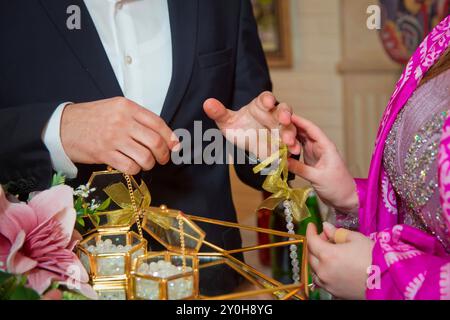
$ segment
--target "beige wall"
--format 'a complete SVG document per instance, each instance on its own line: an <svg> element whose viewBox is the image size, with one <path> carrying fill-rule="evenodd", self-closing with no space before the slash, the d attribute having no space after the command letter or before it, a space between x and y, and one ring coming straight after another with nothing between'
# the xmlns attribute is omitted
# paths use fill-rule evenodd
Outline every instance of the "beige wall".
<svg viewBox="0 0 450 320"><path fill-rule="evenodd" d="M291 15L294 64L291 69L277 69L271 70L275 93L281 101L289 102L294 108L295 112L317 123L335 143L347 161L350 168L356 176L364 176L367 172L372 147L380 116L386 104L399 73L399 67L390 62L383 50L377 32L367 29L366 24L367 15L366 10L369 5L376 4L376 0L291 0ZM234 178L234 197L237 208L243 220L250 219L246 214L253 211L261 199L260 194L244 186ZM299 179L296 184L303 184Z"/></svg>
<svg viewBox="0 0 450 320"><path fill-rule="evenodd" d="M341 49L339 29L340 20L339 15L339 0L293 0L291 4L291 11L294 63L293 69L283 70L272 70L271 73L274 85L274 91L281 101L285 101L292 105L296 113L317 122L335 142L339 147L343 147L342 106L342 81L336 70L336 66L339 62Z"/></svg>
<svg viewBox="0 0 450 320"><path fill-rule="evenodd" d="M368 171L373 145L381 116L394 88L395 83L399 77L401 67L391 61L382 47L378 32L374 30L369 30L366 26L367 16L366 11L368 6L377 2L371 0L341 0L341 33L342 55L338 68L343 82L343 118L345 149L345 154L348 165L354 175L366 177Z"/></svg>

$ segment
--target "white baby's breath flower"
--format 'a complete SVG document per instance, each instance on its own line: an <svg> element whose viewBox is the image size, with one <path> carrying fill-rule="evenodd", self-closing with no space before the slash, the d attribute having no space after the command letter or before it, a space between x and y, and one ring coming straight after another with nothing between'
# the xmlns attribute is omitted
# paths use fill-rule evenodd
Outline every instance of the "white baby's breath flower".
<svg viewBox="0 0 450 320"><path fill-rule="evenodd" d="M94 192L97 189L95 188L90 188L89 184L85 184L87 185L81 185L77 188L74 190L73 194L78 197L86 198L88 197L90 193Z"/></svg>
<svg viewBox="0 0 450 320"><path fill-rule="evenodd" d="M101 204L94 199L92 199L89 207L90 210L93 211L97 210L100 206Z"/></svg>

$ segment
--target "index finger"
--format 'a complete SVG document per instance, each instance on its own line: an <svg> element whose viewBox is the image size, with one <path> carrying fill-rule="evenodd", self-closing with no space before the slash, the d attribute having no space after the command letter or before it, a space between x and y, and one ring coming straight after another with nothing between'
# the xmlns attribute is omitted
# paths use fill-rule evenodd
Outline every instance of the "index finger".
<svg viewBox="0 0 450 320"><path fill-rule="evenodd" d="M308 248L311 253L312 254L317 257L320 257L323 253L324 251L328 251L333 249L332 245L327 241L323 239L322 238L317 232L317 228L314 224L310 223L307 228L307 232L306 233Z"/></svg>
<svg viewBox="0 0 450 320"><path fill-rule="evenodd" d="M292 122L299 130L300 131L304 132L308 137L316 141L328 141L328 137L324 134L320 128L310 121L300 117L297 115L293 114L292 117Z"/></svg>
<svg viewBox="0 0 450 320"><path fill-rule="evenodd" d="M264 111L269 111L273 110L276 106L277 102L275 97L272 92L266 91L262 93L256 98L255 99L255 103L258 108Z"/></svg>
<svg viewBox="0 0 450 320"><path fill-rule="evenodd" d="M281 125L286 126L288 126L292 124L292 122L291 118L293 113L293 109L292 108L289 104L285 103L280 103L277 107L275 112L277 119Z"/></svg>
<svg viewBox="0 0 450 320"><path fill-rule="evenodd" d="M166 143L169 148L172 152L174 148L180 144L178 137L175 134L168 126L163 119L154 113L145 108L141 106L137 105L138 108L136 113L134 115L134 119L138 122L147 127L158 133L163 139Z"/></svg>

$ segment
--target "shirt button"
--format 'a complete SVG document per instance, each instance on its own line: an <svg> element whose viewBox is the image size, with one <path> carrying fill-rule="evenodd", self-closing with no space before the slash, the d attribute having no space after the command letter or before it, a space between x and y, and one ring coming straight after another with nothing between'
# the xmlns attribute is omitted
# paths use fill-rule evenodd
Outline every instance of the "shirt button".
<svg viewBox="0 0 450 320"><path fill-rule="evenodd" d="M131 65L133 61L131 56L130 55L126 55L125 57L125 61L127 65Z"/></svg>

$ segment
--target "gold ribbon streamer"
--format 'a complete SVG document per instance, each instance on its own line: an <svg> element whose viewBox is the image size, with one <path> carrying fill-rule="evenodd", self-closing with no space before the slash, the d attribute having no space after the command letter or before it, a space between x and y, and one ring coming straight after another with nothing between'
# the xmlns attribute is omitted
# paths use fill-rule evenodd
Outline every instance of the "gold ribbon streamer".
<svg viewBox="0 0 450 320"><path fill-rule="evenodd" d="M134 219L129 190L122 182L118 182L107 187L103 191L108 195L115 204L121 208L121 209L113 211L108 214L108 225L126 225L131 223ZM140 186L133 192L138 207L139 207L143 214L147 215L148 219L153 221L164 229L169 229L171 225L170 218L155 212L150 209L151 197L149 190L144 181L142 181Z"/></svg>
<svg viewBox="0 0 450 320"><path fill-rule="evenodd" d="M289 172L288 169L288 150L286 145L280 143L280 149L264 161L253 168L254 174L258 173L272 165L276 165L276 168L269 173L263 184L263 189L273 194L261 203L258 209L267 209L273 211L279 204L285 200L291 200L292 212L295 221L300 222L311 216L308 208L306 202L312 190L310 187L304 188L298 188L294 189L289 186L288 179Z"/></svg>

